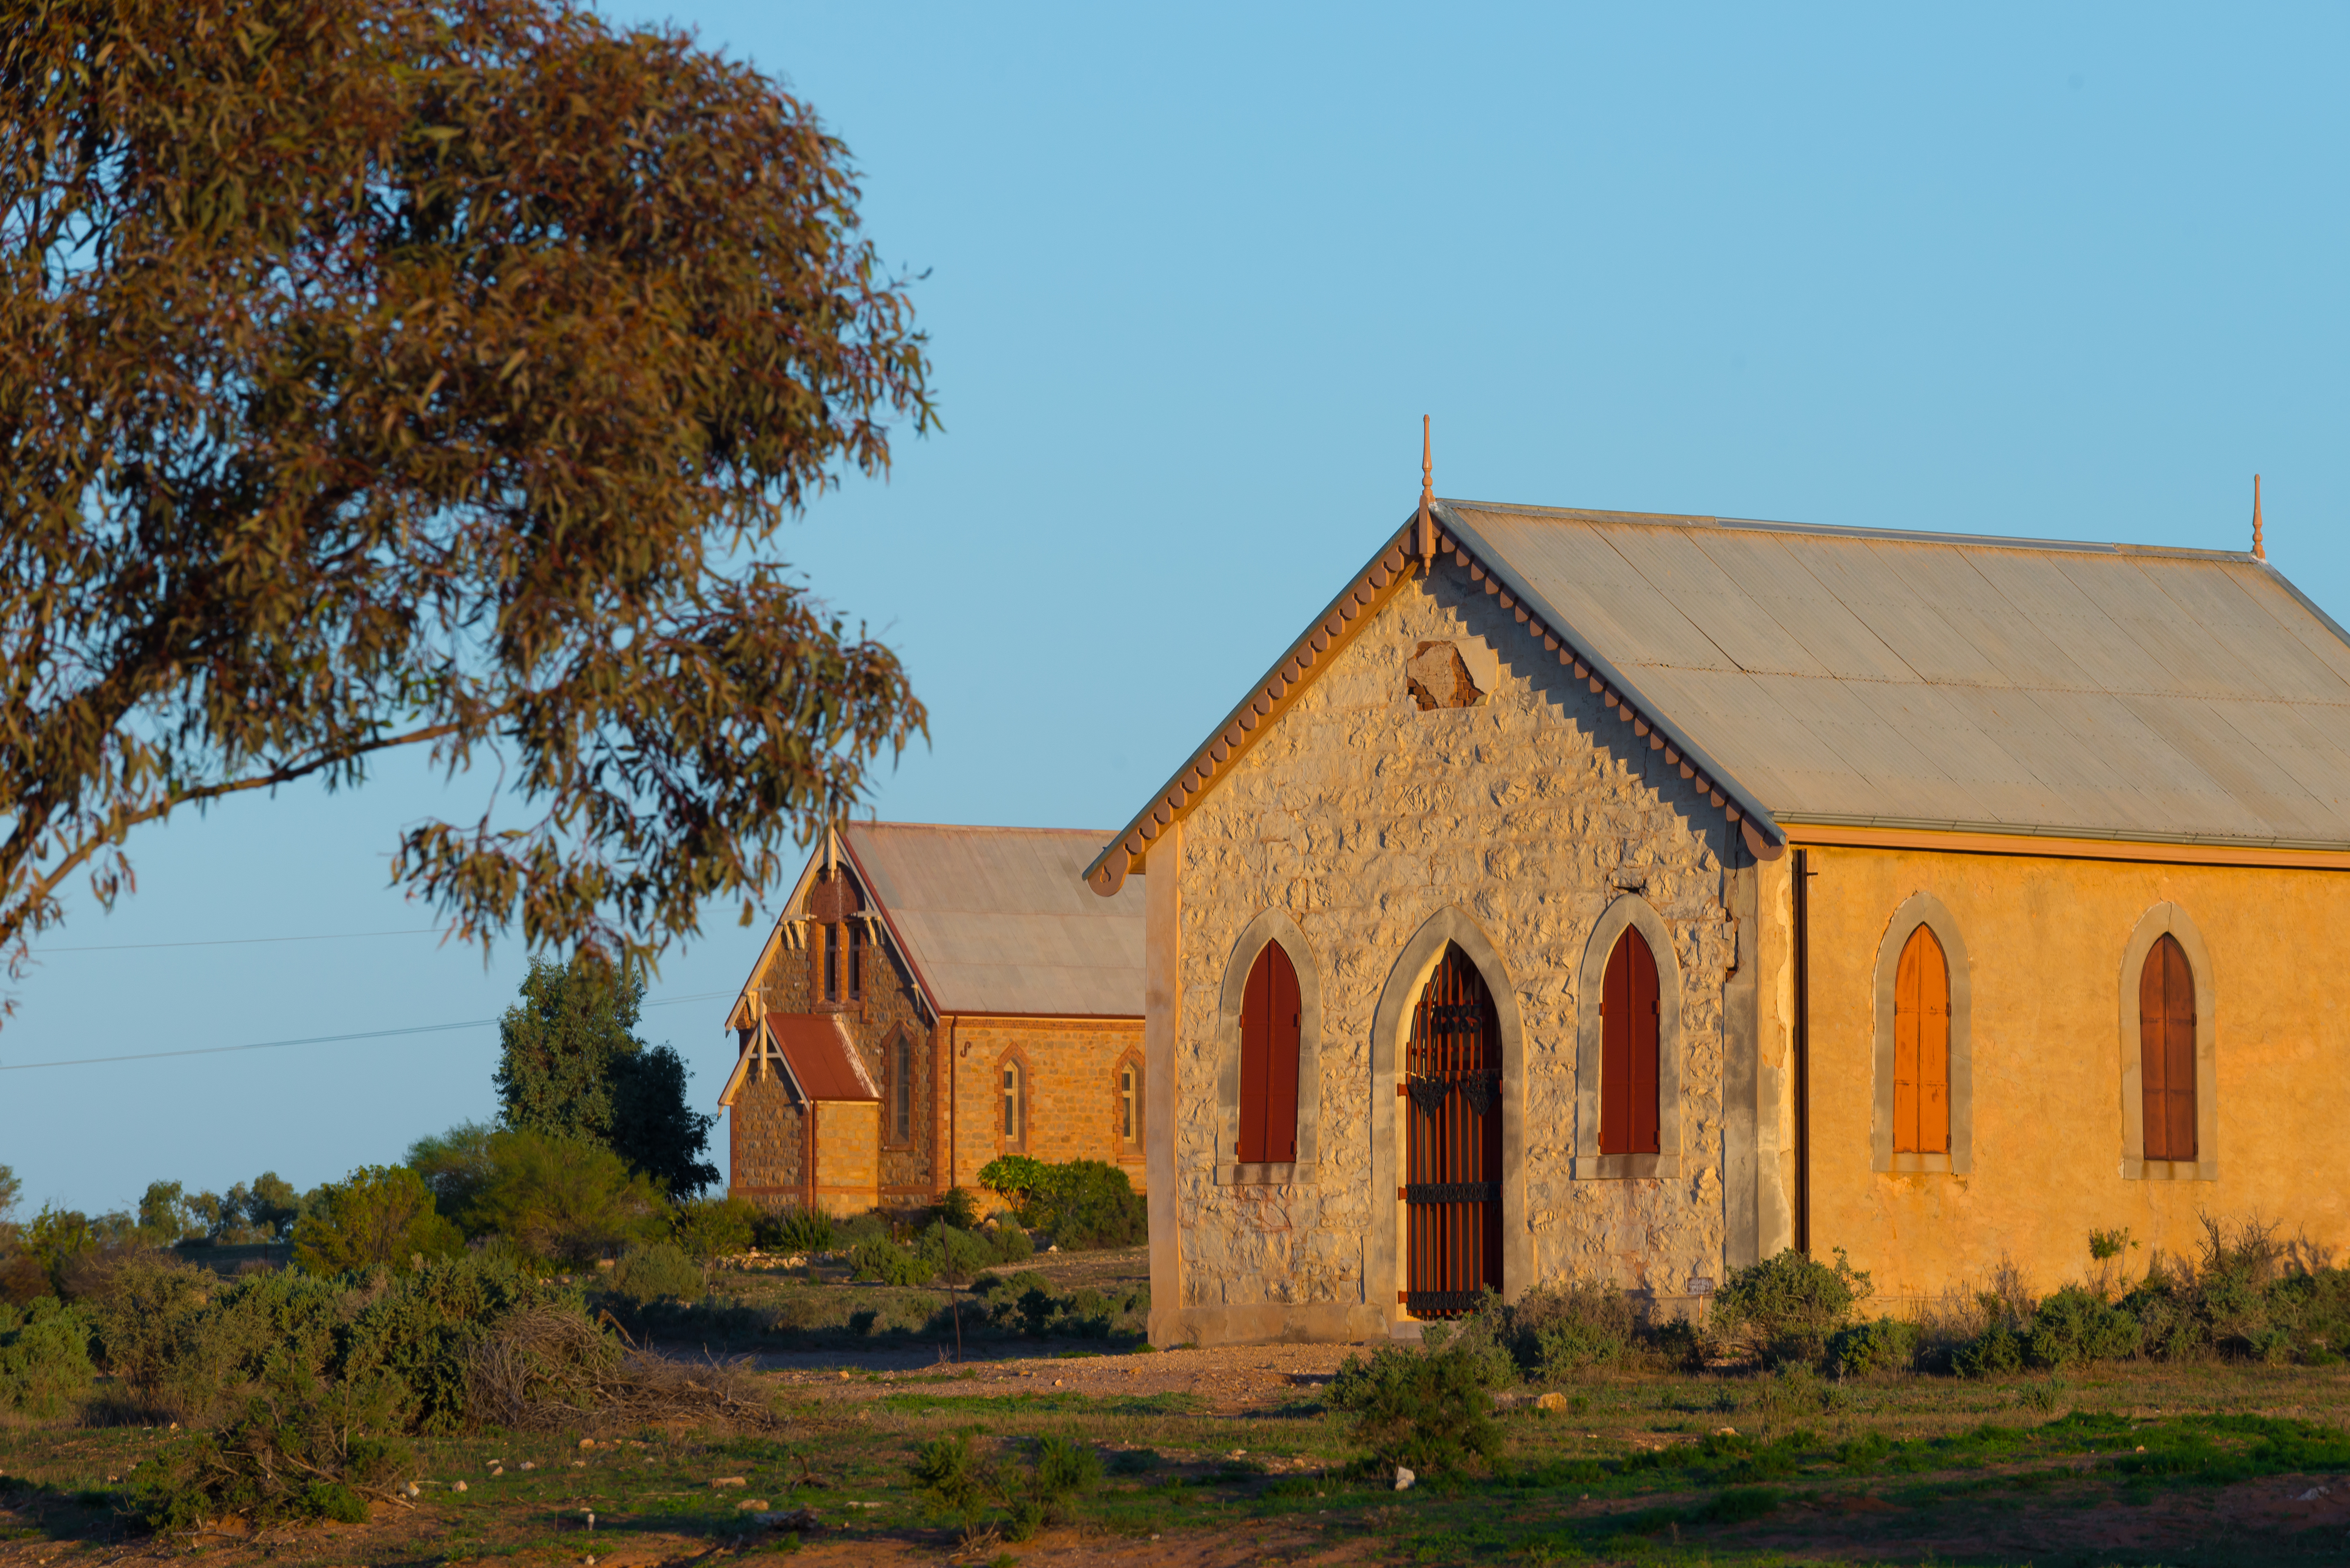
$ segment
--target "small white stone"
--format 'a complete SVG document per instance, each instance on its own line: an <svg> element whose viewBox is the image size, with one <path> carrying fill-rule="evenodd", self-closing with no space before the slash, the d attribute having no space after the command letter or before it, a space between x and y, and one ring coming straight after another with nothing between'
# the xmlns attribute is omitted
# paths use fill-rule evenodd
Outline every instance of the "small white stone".
<svg viewBox="0 0 2350 1568"><path fill-rule="evenodd" d="M1407 1467L1398 1466L1396 1471L1393 1490L1399 1491L1411 1488L1416 1480L1416 1473Z"/></svg>
<svg viewBox="0 0 2350 1568"><path fill-rule="evenodd" d="M457 1492L463 1492L469 1490L467 1482L462 1479L453 1483L452 1490Z"/></svg>

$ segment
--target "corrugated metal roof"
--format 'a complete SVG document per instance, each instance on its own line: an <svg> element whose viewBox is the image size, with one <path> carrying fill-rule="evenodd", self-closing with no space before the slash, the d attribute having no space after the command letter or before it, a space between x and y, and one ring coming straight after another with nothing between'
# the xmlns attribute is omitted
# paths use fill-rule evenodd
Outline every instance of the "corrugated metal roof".
<svg viewBox="0 0 2350 1568"><path fill-rule="evenodd" d="M940 1012L1139 1017L1143 1010L1144 906L1139 885L1108 899L1097 897L1083 884L1083 869L1107 834L1099 830L852 823L841 834L854 869L899 940Z"/></svg>
<svg viewBox="0 0 2350 1568"><path fill-rule="evenodd" d="M838 1015L769 1012L764 1019L765 1030L783 1057L795 1086L806 1098L817 1101L875 1101L879 1097Z"/></svg>
<svg viewBox="0 0 2350 1568"><path fill-rule="evenodd" d="M2242 554L1836 529L1707 518L1657 517L1444 502L1445 524L1540 615L1614 667L1638 707L1662 715L1777 819L2338 848L2350 844L2350 638L2266 562Z"/></svg>

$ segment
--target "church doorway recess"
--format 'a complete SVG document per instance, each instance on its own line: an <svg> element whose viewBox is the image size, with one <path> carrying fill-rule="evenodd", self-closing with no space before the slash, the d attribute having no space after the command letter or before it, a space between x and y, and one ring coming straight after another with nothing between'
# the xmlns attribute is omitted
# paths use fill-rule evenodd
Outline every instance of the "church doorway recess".
<svg viewBox="0 0 2350 1568"><path fill-rule="evenodd" d="M1415 1318L1448 1317L1472 1312L1482 1291L1503 1286L1502 1133L1503 1115L1501 1035L1495 1004L1476 965L1458 944L1449 944L1415 1004L1399 1094L1406 1101L1406 1176L1401 1195L1407 1210L1404 1306Z"/></svg>

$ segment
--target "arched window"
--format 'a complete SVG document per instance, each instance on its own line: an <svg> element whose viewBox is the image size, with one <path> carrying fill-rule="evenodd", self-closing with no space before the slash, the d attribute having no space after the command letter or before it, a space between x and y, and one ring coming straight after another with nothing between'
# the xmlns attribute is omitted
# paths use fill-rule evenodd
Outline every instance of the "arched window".
<svg viewBox="0 0 2350 1568"><path fill-rule="evenodd" d="M910 1143L912 1135L913 1081L913 1044L910 1031L901 1026L892 1039L889 1056L890 1137L893 1142L902 1144Z"/></svg>
<svg viewBox="0 0 2350 1568"><path fill-rule="evenodd" d="M1118 1066L1115 1082L1117 1102L1115 1115L1118 1147L1121 1154L1136 1154L1142 1150L1142 1094L1140 1064L1129 1054Z"/></svg>
<svg viewBox="0 0 2350 1568"><path fill-rule="evenodd" d="M1001 1109L1002 1138L1006 1145L1016 1147L1024 1142L1024 1114L1025 1110L1024 1075L1023 1064L1015 1060L1007 1060L1001 1065L1002 1100Z"/></svg>
<svg viewBox="0 0 2350 1568"><path fill-rule="evenodd" d="M1300 1007L1299 985L1295 967L1280 941L1268 941L1251 969L1243 999L1240 1116L1236 1158L1242 1163L1294 1162L1296 1158Z"/></svg>
<svg viewBox="0 0 2350 1568"><path fill-rule="evenodd" d="M1894 1149L1895 1154L1949 1154L1950 1144L1950 1002L1948 962L1940 943L1928 927L1920 923L1911 934L1901 952L1895 982Z"/></svg>
<svg viewBox="0 0 2350 1568"><path fill-rule="evenodd" d="M1610 953L1603 981L1601 1008L1602 1029L1600 1151L1603 1156L1659 1151L1659 999L1657 964L1648 942L1637 929L1627 927Z"/></svg>
<svg viewBox="0 0 2350 1568"><path fill-rule="evenodd" d="M2196 992L2188 956L2176 937L2165 932L2148 950L2139 978L2139 1026L2144 1159L2193 1161L2198 1158Z"/></svg>

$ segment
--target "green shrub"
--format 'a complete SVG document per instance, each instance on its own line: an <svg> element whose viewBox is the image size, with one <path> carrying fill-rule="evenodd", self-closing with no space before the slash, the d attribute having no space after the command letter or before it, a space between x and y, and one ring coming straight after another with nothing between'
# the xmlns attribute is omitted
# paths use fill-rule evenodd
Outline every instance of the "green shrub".
<svg viewBox="0 0 2350 1568"><path fill-rule="evenodd" d="M461 1251L464 1239L454 1224L438 1212L432 1192L415 1171L404 1166L360 1168L340 1183L327 1184L311 1209L295 1224L295 1265L313 1273L333 1274L376 1265L404 1272L421 1259L443 1256Z"/></svg>
<svg viewBox="0 0 2350 1568"><path fill-rule="evenodd" d="M175 1263L139 1262L119 1270L112 1288L90 1300L107 1366L132 1397L157 1416L195 1425L243 1398L273 1355L315 1370L339 1360L348 1323L355 1311L348 1282L282 1270L255 1274L224 1288L205 1272Z"/></svg>
<svg viewBox="0 0 2350 1568"><path fill-rule="evenodd" d="M916 1251L881 1238L861 1241L850 1249L847 1259L855 1280L899 1286L916 1286L927 1283L939 1272L936 1261Z"/></svg>
<svg viewBox="0 0 2350 1568"><path fill-rule="evenodd" d="M670 1232L676 1244L694 1259L704 1262L749 1251L762 1216L757 1207L743 1199L729 1196L718 1198L689 1199L673 1204L667 1218Z"/></svg>
<svg viewBox="0 0 2350 1568"><path fill-rule="evenodd" d="M1367 1358L1350 1354L1327 1389L1328 1407L1352 1416L1351 1437L1364 1449L1363 1468L1378 1471L1403 1465L1426 1475L1460 1473L1474 1459L1491 1463L1501 1452L1501 1428L1490 1418L1490 1389L1495 1383L1495 1360L1472 1344L1458 1343L1431 1349L1381 1345Z"/></svg>
<svg viewBox="0 0 2350 1568"><path fill-rule="evenodd" d="M24 1308L0 1303L0 1408L43 1420L61 1416L89 1391L95 1375L88 1353L91 1331L84 1312L45 1295Z"/></svg>
<svg viewBox="0 0 2350 1568"><path fill-rule="evenodd" d="M2078 1363L2114 1360L2136 1355L2142 1334L2138 1321L2127 1311L2079 1286L2066 1286L2040 1302L2028 1335L2028 1356L2033 1365L2057 1369Z"/></svg>
<svg viewBox="0 0 2350 1568"><path fill-rule="evenodd" d="M1831 1337L1844 1325L1854 1305L1871 1293L1868 1274L1852 1269L1843 1249L1836 1249L1834 1268L1791 1250L1730 1273L1714 1299L1715 1328L1728 1343L1745 1355L1773 1364L1791 1360L1817 1361Z"/></svg>
<svg viewBox="0 0 2350 1568"><path fill-rule="evenodd" d="M2292 1327L2304 1360L2314 1361L2320 1355L2339 1355L2350 1347L2350 1270L2320 1266L2290 1274L2271 1288L2272 1310Z"/></svg>
<svg viewBox="0 0 2350 1568"><path fill-rule="evenodd" d="M2027 1343L2003 1322L1994 1322L1973 1339L1956 1347L1952 1353L1952 1369L1964 1377L1982 1377L2012 1374L2023 1366L2027 1351Z"/></svg>
<svg viewBox="0 0 2350 1568"><path fill-rule="evenodd" d="M591 1138L560 1137L531 1131L504 1131L490 1139L494 1174L468 1211L467 1229L476 1234L494 1231L511 1239L529 1255L581 1266L618 1252L630 1242L658 1238L665 1200L648 1177L633 1176L618 1154Z"/></svg>
<svg viewBox="0 0 2350 1568"><path fill-rule="evenodd" d="M1917 1324L1883 1316L1872 1322L1854 1324L1837 1332L1829 1341L1826 1356L1841 1376L1855 1376L1910 1369L1916 1363L1922 1332Z"/></svg>
<svg viewBox="0 0 2350 1568"><path fill-rule="evenodd" d="M519 1314L551 1311L581 1316L577 1293L546 1285L499 1261L470 1255L430 1263L402 1277L321 1277L286 1270L256 1273L215 1290L212 1275L182 1266L144 1262L120 1271L113 1291L90 1303L109 1365L132 1397L161 1417L202 1426L239 1408L264 1386L275 1363L327 1382L387 1375L400 1383L421 1430L452 1431L467 1421L474 1349L498 1324Z"/></svg>
<svg viewBox="0 0 2350 1568"><path fill-rule="evenodd" d="M942 1197L933 1210L935 1218L948 1226L963 1231L975 1231L979 1229L980 1214L977 1201L970 1192L957 1185L951 1187Z"/></svg>
<svg viewBox="0 0 2350 1568"><path fill-rule="evenodd" d="M343 1309L350 1317L325 1369L337 1377L356 1378L380 1373L396 1376L412 1396L414 1429L435 1434L458 1430L475 1422L481 1350L517 1322L545 1320L602 1342L602 1335L588 1325L579 1291L546 1283L502 1261L471 1255L432 1263L376 1289L353 1290Z"/></svg>
<svg viewBox="0 0 2350 1568"><path fill-rule="evenodd" d="M760 1251L793 1253L814 1253L832 1251L836 1245L836 1226L832 1217L823 1210L793 1207L764 1213L754 1221L754 1242Z"/></svg>
<svg viewBox="0 0 2350 1568"><path fill-rule="evenodd" d="M1526 1377L1551 1382L1587 1369L1611 1366L1620 1361L1635 1343L1636 1324L1631 1304L1623 1290L1608 1282L1582 1277L1540 1283L1525 1292L1517 1302L1503 1308L1496 1336Z"/></svg>
<svg viewBox="0 0 2350 1568"><path fill-rule="evenodd" d="M158 1532L177 1533L199 1529L224 1517L236 1516L254 1528L292 1521L325 1519L354 1523L366 1521L366 1496L385 1497L416 1468L413 1451L400 1436L409 1417L407 1392L396 1379L382 1376L331 1384L280 1357L273 1359L263 1386L246 1398L242 1413L220 1432L194 1432L165 1444L150 1464L141 1465L133 1495L134 1510Z"/></svg>
<svg viewBox="0 0 2350 1568"><path fill-rule="evenodd" d="M989 1463L974 1451L970 1433L933 1440L922 1447L910 1470L920 1492L937 1513L962 1526L967 1543L993 1532L1014 1541L1026 1541L1046 1525L1066 1521L1075 1499L1098 1487L1104 1470L1096 1450L1055 1435L1037 1440L1026 1466Z"/></svg>
<svg viewBox="0 0 2350 1568"><path fill-rule="evenodd" d="M1001 1264L1021 1262L1032 1256L1035 1251L1033 1240L1017 1224L1007 1222L990 1223L979 1233L987 1239L992 1255L991 1262Z"/></svg>
<svg viewBox="0 0 2350 1568"><path fill-rule="evenodd" d="M1099 1161L1077 1160L1052 1166L1024 1156L1005 1156L990 1162L979 1173L981 1184L1012 1199L1018 1222L1024 1230L1045 1232L1064 1251L1132 1245L1147 1239L1148 1201L1135 1191L1122 1168Z"/></svg>
<svg viewBox="0 0 2350 1568"><path fill-rule="evenodd" d="M623 1254L610 1272L608 1283L609 1290L640 1306L661 1298L692 1303L706 1293L702 1270L682 1249L666 1242L631 1249Z"/></svg>

